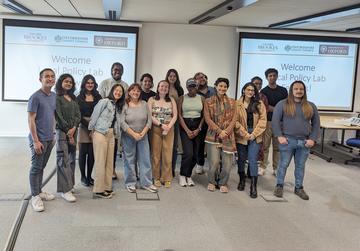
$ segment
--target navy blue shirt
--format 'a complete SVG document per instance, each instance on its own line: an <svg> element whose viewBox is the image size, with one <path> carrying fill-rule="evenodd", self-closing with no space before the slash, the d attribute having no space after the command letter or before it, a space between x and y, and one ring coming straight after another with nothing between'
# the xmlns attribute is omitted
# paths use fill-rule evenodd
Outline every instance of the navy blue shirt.
<svg viewBox="0 0 360 251"><path fill-rule="evenodd" d="M216 89L213 87L208 86L207 93L205 94L200 91L199 91L196 93L204 97L205 99L210 98L210 97L215 95L216 93Z"/></svg>
<svg viewBox="0 0 360 251"><path fill-rule="evenodd" d="M49 96L40 89L33 94L30 98L28 102L28 106L27 111L36 113L35 123L36 125L36 129L37 135L40 141L50 141L54 139L55 120L56 98L56 94L52 91Z"/></svg>

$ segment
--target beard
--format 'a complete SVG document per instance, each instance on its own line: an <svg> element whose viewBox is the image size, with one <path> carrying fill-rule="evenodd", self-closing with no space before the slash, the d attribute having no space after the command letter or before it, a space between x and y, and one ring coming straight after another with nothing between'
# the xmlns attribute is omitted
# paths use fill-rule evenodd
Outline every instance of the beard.
<svg viewBox="0 0 360 251"><path fill-rule="evenodd" d="M207 88L207 83L206 83L202 85L198 85L198 89L201 90L203 90Z"/></svg>

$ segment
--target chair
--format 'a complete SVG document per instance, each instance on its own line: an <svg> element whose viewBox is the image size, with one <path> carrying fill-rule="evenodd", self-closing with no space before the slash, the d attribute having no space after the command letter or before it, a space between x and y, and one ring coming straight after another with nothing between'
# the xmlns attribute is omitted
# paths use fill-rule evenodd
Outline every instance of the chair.
<svg viewBox="0 0 360 251"><path fill-rule="evenodd" d="M358 148L359 152L359 157L354 157L350 160L346 160L345 163L346 164L350 163L351 162L360 162L360 131L357 131L356 134L356 138L349 138L346 142L347 145L351 147Z"/></svg>

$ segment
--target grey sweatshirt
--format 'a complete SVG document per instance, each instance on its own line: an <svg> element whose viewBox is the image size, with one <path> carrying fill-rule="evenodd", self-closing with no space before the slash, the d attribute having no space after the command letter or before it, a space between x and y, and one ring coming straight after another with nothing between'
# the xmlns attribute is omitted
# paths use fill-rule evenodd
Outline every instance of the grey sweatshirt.
<svg viewBox="0 0 360 251"><path fill-rule="evenodd" d="M146 126L150 129L152 124L152 120L151 113L145 101L139 101L141 102L140 106L136 107L129 107L125 102L122 112L120 123L122 129L125 133L130 127L133 131L137 132L141 132L145 127Z"/></svg>
<svg viewBox="0 0 360 251"><path fill-rule="evenodd" d="M294 117L287 116L283 111L286 100L282 100L275 106L272 118L272 124L273 134L277 137L281 136L290 137L298 139L311 139L316 141L319 135L320 129L320 120L317 108L313 103L309 102L313 109L313 115L310 120L306 119L303 114L300 103L296 103L296 111Z"/></svg>

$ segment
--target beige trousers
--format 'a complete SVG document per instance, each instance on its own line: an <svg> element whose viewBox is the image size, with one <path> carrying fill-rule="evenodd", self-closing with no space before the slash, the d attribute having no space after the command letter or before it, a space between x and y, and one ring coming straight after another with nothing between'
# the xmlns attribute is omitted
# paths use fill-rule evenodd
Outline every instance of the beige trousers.
<svg viewBox="0 0 360 251"><path fill-rule="evenodd" d="M95 179L93 191L95 193L100 193L106 190L112 190L112 175L113 171L114 151L114 145L115 143L113 130L111 127L108 132L104 135L100 133L95 131L93 135L93 143L95 163L94 162L95 174Z"/></svg>
<svg viewBox="0 0 360 251"><path fill-rule="evenodd" d="M172 158L174 135L174 130L173 126L167 135L162 135L161 127L157 126L153 126L151 132L151 151L152 171L154 180L160 180L160 179L164 182L172 180Z"/></svg>

